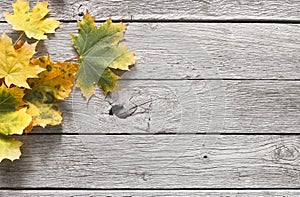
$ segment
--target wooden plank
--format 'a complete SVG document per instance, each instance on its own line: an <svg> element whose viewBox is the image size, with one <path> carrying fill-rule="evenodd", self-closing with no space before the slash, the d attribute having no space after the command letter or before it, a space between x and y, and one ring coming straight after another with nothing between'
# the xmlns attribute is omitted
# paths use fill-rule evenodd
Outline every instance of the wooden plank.
<svg viewBox="0 0 300 197"><path fill-rule="evenodd" d="M126 42L131 50L135 51L138 58L138 62L131 72L126 73L123 77L125 79L195 79L210 78L225 79L300 79L299 65L300 59L299 55L300 51L300 25L282 24L243 24L197 23L131 23L128 27L126 35ZM40 41L38 49L40 55L49 53L54 61L63 61L77 55L72 46L70 32L77 33L76 23L64 23L55 35L50 36L50 40ZM9 24L0 24L0 29L7 32L12 35ZM15 40L19 35L19 33L13 34Z"/></svg>
<svg viewBox="0 0 300 197"><path fill-rule="evenodd" d="M158 191L160 190L154 191L143 191L136 190L130 191L126 190L112 191L107 190L101 191L66 191L68 190L60 191L53 191L49 190L35 191L21 190L23 191L8 190L0 191L0 195L3 196L12 195L16 197L21 196L27 195L33 197L59 196L63 197L72 196L95 196L100 197L115 196L138 197L142 196L147 197L154 197L152 196L161 197L168 197L172 196L185 197L187 196L192 197L214 197L216 196L221 197L225 196L228 197L232 196L237 197L255 197L259 196L270 197L282 197L286 196L293 197L299 196L300 194L299 190L257 190L259 191L247 190L240 191L232 190L208 190L202 191L196 190L192 191L188 190L176 190Z"/></svg>
<svg viewBox="0 0 300 197"><path fill-rule="evenodd" d="M249 133L299 133L300 123L299 113L300 99L300 81L252 80L235 80L231 81L213 80L127 80L123 80L121 83L122 90L111 94L105 98L100 91L97 91L95 96L88 102L82 97L78 89L72 93L71 97L65 101L61 102L63 112L64 122L63 127L48 127L48 129L42 129L38 128L33 131L39 133L122 133L136 134L159 133Z"/></svg>
<svg viewBox="0 0 300 197"><path fill-rule="evenodd" d="M210 20L221 19L225 20L230 19L249 19L298 20L300 15L298 8L300 7L299 1L295 0L284 0L280 1L274 0L261 0L253 2L245 0L235 1L231 0L213 1L194 1L174 0L154 1L144 0L138 1L122 0L99 0L95 1L81 0L61 1L53 0L49 0L49 4L51 9L51 16L55 16L61 20L74 20L79 19L86 10L88 10L99 19L104 19L110 16L115 19L138 20ZM2 14L4 11L11 10L11 4L13 0L1 2L0 13ZM37 2L34 0L30 0L30 2ZM0 19L3 20L3 16Z"/></svg>
<svg viewBox="0 0 300 197"><path fill-rule="evenodd" d="M6 160L0 165L0 188L77 188L120 189L124 188L139 189L157 189L162 188L166 189L181 188L224 188L299 188L300 183L299 176L299 150L300 136L233 135L229 136L219 135L145 135L126 136L112 135L81 135L77 136L61 135L37 135L23 137L24 144L22 159L12 163Z"/></svg>

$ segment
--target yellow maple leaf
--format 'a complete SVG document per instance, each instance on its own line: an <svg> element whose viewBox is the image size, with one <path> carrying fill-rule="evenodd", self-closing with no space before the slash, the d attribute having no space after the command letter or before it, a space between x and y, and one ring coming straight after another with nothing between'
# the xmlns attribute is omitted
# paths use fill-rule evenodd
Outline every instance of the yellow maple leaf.
<svg viewBox="0 0 300 197"><path fill-rule="evenodd" d="M8 135L12 135L16 134L21 135L23 131L30 123L32 119L30 115L26 113L26 108L24 107L25 103L22 99L24 95L24 90L16 87L8 88L3 83L0 87L0 163L4 159L9 159L12 161L19 158L21 154L20 149L22 142L16 140L12 138L8 137Z"/></svg>
<svg viewBox="0 0 300 197"><path fill-rule="evenodd" d="M20 135L23 134L23 130L29 125L32 120L32 117L28 114L26 112L26 108L23 108L18 111L12 112L0 113L0 133L4 134L5 135L11 135L16 134Z"/></svg>
<svg viewBox="0 0 300 197"><path fill-rule="evenodd" d="M59 109L59 108L58 104L47 104L37 103L33 104L29 102L28 101L28 106L27 113L31 115L32 117L32 122L30 126L31 128L29 129L28 127L28 130L32 130L30 129L35 126L40 126L44 128L45 128L46 125L58 125L62 123L62 113Z"/></svg>
<svg viewBox="0 0 300 197"><path fill-rule="evenodd" d="M5 19L7 22L13 25L13 29L19 31L24 31L28 38L43 39L47 39L46 33L55 33L55 29L59 27L60 22L55 19L51 18L44 19L49 12L48 7L48 2L37 2L33 8L31 13L30 8L30 3L25 0L17 0L13 5L14 14L4 13Z"/></svg>
<svg viewBox="0 0 300 197"><path fill-rule="evenodd" d="M8 137L3 135L0 135L0 162L4 159L8 159L12 161L19 159L19 158L21 154L20 147L21 147L23 143L13 138Z"/></svg>
<svg viewBox="0 0 300 197"><path fill-rule="evenodd" d="M0 87L0 113L5 112L9 112L14 111L25 105L24 101L22 99L24 95L24 91L22 89L15 87L11 88L7 88L3 83Z"/></svg>
<svg viewBox="0 0 300 197"><path fill-rule="evenodd" d="M24 103L22 99L24 95L23 90L20 89L16 87L11 88L7 88L4 84L0 87L0 134L7 135L19 134L19 135L23 133L23 131L30 123L32 119L30 115L26 113L26 108L24 108Z"/></svg>
<svg viewBox="0 0 300 197"><path fill-rule="evenodd" d="M69 96L73 86L77 69L79 64L75 63L65 62L59 62L55 63L50 60L49 56L44 56L32 61L32 64L36 64L45 69L46 70L39 74L39 78L27 80L31 88L27 90L26 89L24 99L28 106L27 113L31 115L33 119L32 123L28 129L25 130L29 131L33 126L40 126L44 127L47 125L57 125L61 124L62 120L61 113L59 106L57 103L58 100L63 100Z"/></svg>
<svg viewBox="0 0 300 197"><path fill-rule="evenodd" d="M9 88L11 84L17 85L15 86L21 87L30 88L26 81L29 78L34 78L38 77L38 73L42 72L44 69L36 65L30 65L30 60L33 56L35 52L36 43L32 44L25 43L17 49L15 49L10 38L4 33L0 38L0 79L4 78L5 83Z"/></svg>
<svg viewBox="0 0 300 197"><path fill-rule="evenodd" d="M62 62L55 62L57 63L51 61L49 56L44 56L37 59L31 61L32 65L37 65L45 70L39 74L39 78L27 80L32 90L28 90L27 92L32 92L37 91L45 93L43 94L49 93L54 95L55 99L62 100L66 98L70 95L72 88L74 84L75 76L77 69L79 65L78 63Z"/></svg>

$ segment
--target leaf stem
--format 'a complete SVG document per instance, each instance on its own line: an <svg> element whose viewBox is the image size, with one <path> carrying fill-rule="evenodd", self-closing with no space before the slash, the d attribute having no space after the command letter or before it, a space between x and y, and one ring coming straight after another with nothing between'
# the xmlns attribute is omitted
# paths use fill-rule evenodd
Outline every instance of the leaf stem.
<svg viewBox="0 0 300 197"><path fill-rule="evenodd" d="M79 57L80 56L76 56L74 57L73 57L64 61L65 62L69 62L73 60L77 60Z"/></svg>
<svg viewBox="0 0 300 197"><path fill-rule="evenodd" d="M21 33L21 34L15 42L14 45L15 46L22 37L24 34L24 32Z"/></svg>

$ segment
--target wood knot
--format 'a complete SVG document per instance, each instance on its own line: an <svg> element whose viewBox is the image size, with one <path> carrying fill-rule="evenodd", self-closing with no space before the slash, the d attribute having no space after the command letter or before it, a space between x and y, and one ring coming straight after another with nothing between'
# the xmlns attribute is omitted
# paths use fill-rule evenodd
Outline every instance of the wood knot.
<svg viewBox="0 0 300 197"><path fill-rule="evenodd" d="M293 145L283 145L276 147L276 149L274 151L274 156L275 160L288 161L294 161L298 159L299 155L299 148L297 146Z"/></svg>

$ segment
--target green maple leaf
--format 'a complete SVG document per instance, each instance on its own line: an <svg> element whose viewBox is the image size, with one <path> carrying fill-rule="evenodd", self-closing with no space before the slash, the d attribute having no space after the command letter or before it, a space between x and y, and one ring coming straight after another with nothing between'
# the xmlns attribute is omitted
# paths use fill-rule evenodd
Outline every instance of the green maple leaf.
<svg viewBox="0 0 300 197"><path fill-rule="evenodd" d="M135 64L136 58L133 52L129 51L125 45L119 45L119 42L123 40L123 36L126 29L126 25L121 23L115 24L109 19L98 28L95 24L94 19L88 12L84 17L83 20L78 23L78 28L79 32L78 36L71 35L73 44L79 55L78 63L80 64L77 74L77 79L76 84L81 90L84 96L88 99L94 94L94 85L97 84L104 90L104 93L111 91L117 87L116 82L117 77L113 76L110 72L109 68L125 70L129 70L129 66Z"/></svg>
<svg viewBox="0 0 300 197"><path fill-rule="evenodd" d="M104 94L106 95L109 91L113 91L114 90L119 89L119 85L118 82L119 76L114 73L110 68L106 68L108 69L105 69L98 83L98 86L102 89Z"/></svg>

